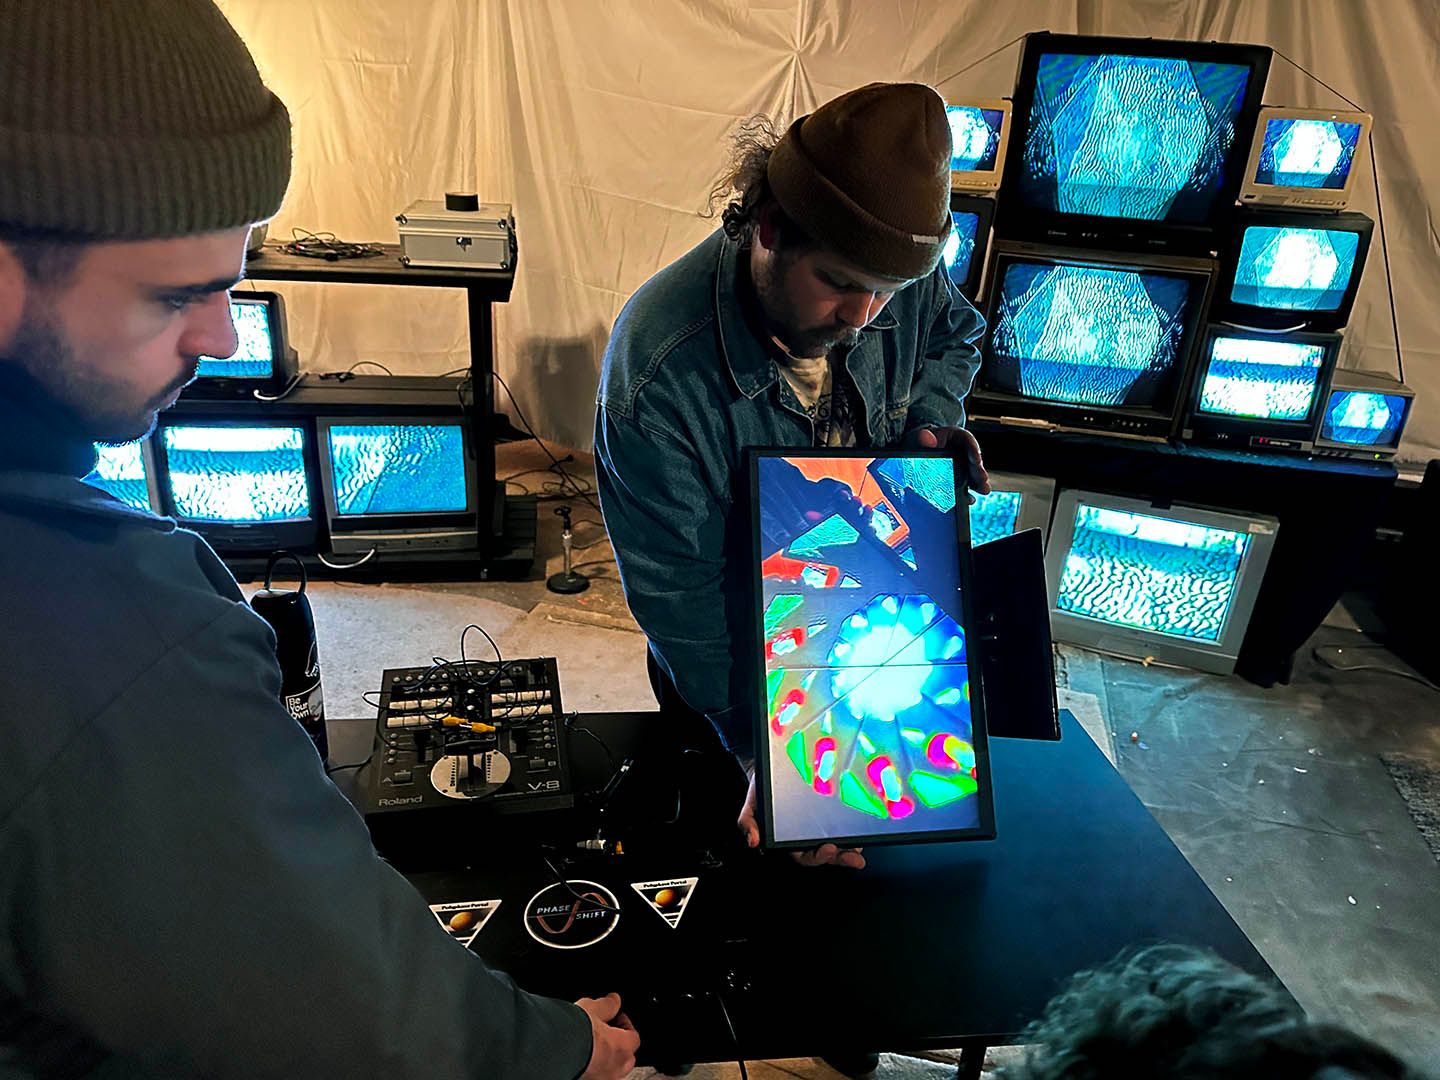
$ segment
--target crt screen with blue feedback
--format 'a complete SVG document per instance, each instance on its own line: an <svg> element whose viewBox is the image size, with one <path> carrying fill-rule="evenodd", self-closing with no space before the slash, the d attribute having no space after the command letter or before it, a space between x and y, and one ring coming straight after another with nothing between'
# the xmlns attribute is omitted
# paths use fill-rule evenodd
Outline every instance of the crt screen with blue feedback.
<svg viewBox="0 0 1440 1080"><path fill-rule="evenodd" d="M1258 184L1291 187L1338 190L1344 189L1353 165L1361 129L1360 123L1324 120L1272 117L1266 123L1254 180Z"/></svg>
<svg viewBox="0 0 1440 1080"><path fill-rule="evenodd" d="M1320 437L1333 442L1351 444L1358 447L1393 448L1398 446L1410 400L1406 395L1358 390L1338 390L1332 392L1321 422Z"/></svg>
<svg viewBox="0 0 1440 1080"><path fill-rule="evenodd" d="M106 491L121 501L135 508L147 511L151 509L144 461L139 441L116 446L96 444L97 458L94 470L85 478L87 482Z"/></svg>
<svg viewBox="0 0 1440 1080"><path fill-rule="evenodd" d="M1003 111L970 106L949 106L947 113L952 139L951 171L992 171L996 169L1004 115Z"/></svg>
<svg viewBox="0 0 1440 1080"><path fill-rule="evenodd" d="M1033 399L1078 405L1147 407L1168 411L1177 388L1187 330L1196 316L1201 284L1185 275L1147 270L1114 269L1017 260L1004 267L981 376L989 389Z"/></svg>
<svg viewBox="0 0 1440 1080"><path fill-rule="evenodd" d="M370 424L330 426L327 436L337 514L343 516L425 513L464 512L468 505L463 434L460 424Z"/></svg>
<svg viewBox="0 0 1440 1080"><path fill-rule="evenodd" d="M1024 138L1019 194L1025 206L1057 212L1178 224L1201 224L1208 220L1222 188L1251 71L1244 65L1199 63L1175 58L1105 55L1043 54L1039 60L1033 101Z"/></svg>
<svg viewBox="0 0 1440 1080"><path fill-rule="evenodd" d="M952 211L952 231L942 250L942 260L952 281L958 286L963 285L969 278L975 253L980 218L977 214L963 211Z"/></svg>
<svg viewBox="0 0 1440 1080"><path fill-rule="evenodd" d="M1231 297L1234 303L1260 308L1323 312L1336 311L1342 306L1356 266L1360 235L1353 230L1260 226L1256 225L1244 229Z"/></svg>
<svg viewBox="0 0 1440 1080"><path fill-rule="evenodd" d="M201 357L197 374L201 377L249 378L268 378L273 374L274 360L268 305L262 300L248 300L242 297L232 297L230 303L231 315L237 332L238 344L236 352L230 357L225 359Z"/></svg>
<svg viewBox="0 0 1440 1080"><path fill-rule="evenodd" d="M177 518L222 523L274 522L306 519L312 515L311 498L304 462L304 429L292 426L225 426L196 424L164 427L162 439L170 480L170 491Z"/></svg>
<svg viewBox="0 0 1440 1080"><path fill-rule="evenodd" d="M1324 346L1309 343L1236 337L1217 336L1213 341L1201 388L1199 408L1202 413L1282 421L1303 421L1310 417L1325 357Z"/></svg>

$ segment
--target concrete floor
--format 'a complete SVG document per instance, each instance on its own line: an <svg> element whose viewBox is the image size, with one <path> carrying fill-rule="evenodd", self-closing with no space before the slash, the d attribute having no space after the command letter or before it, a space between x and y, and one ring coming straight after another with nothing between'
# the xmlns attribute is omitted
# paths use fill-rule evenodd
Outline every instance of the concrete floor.
<svg viewBox="0 0 1440 1080"><path fill-rule="evenodd" d="M1264 691L1240 680L1133 663L1068 648L1061 650L1057 681L1076 695L1091 695L1111 733L1120 772L1306 1009L1359 1030L1422 1067L1440 1074L1440 864L1424 842L1378 755L1398 751L1440 765L1440 695L1416 683L1373 672L1334 672L1311 657L1308 645L1290 685ZM361 586L319 582L312 585L328 716L373 716L362 695L377 686L380 669L457 656L460 630L469 622L485 626L507 656L556 655L566 706L581 710L653 708L644 670L644 640L629 617L604 539L579 558L594 581L588 592L567 598L545 591L544 576L560 569L559 519L541 502L541 561L532 580L513 583ZM550 464L534 443L500 447L500 476ZM887 1058L882 1077L938 1075L913 1059ZM809 1062L776 1062L768 1075L833 1076L824 1066ZM1322 627L1310 645L1355 644L1361 637L1353 628ZM577 543L604 537L599 527L576 524ZM555 477L541 472L519 478L534 491ZM467 656L484 655L484 641L473 632L466 640ZM739 1075L732 1065L703 1068L706 1078ZM571 498L575 520L599 518L578 499ZM579 477L588 476L584 461L572 466Z"/></svg>

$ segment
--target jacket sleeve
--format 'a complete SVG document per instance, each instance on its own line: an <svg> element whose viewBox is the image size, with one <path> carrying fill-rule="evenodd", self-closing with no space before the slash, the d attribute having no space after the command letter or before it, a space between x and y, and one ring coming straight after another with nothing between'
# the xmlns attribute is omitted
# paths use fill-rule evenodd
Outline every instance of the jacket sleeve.
<svg viewBox="0 0 1440 1080"><path fill-rule="evenodd" d="M985 331L984 319L975 308L956 291L942 264L932 275L934 298L921 357L917 358L917 374L906 419L906 432L924 428L959 427L965 424L964 398L969 392L980 363L979 343Z"/></svg>
<svg viewBox="0 0 1440 1080"><path fill-rule="evenodd" d="M734 642L744 641L744 612L727 610L726 575L737 571L726 555L728 494L711 491L690 448L677 438L611 412L602 403L597 414L595 453L597 485L630 610L649 640L653 651L689 706L707 716L730 751L748 757L753 743L739 667L733 660Z"/></svg>
<svg viewBox="0 0 1440 1080"><path fill-rule="evenodd" d="M576 1077L589 1061L590 1022L577 1006L524 993L445 933L414 889L374 852L362 819L326 777L315 748L279 703L280 677L268 628L238 602L138 677L72 738L39 783L0 825L0 914L26 984L15 989L33 1009L60 1018L112 1052L157 1072L218 1077Z"/></svg>

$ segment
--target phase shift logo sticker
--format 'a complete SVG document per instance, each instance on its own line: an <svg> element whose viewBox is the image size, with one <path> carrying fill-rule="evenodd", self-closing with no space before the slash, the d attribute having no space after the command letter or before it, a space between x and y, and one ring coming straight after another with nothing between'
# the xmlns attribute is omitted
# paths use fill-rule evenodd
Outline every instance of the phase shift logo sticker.
<svg viewBox="0 0 1440 1080"><path fill-rule="evenodd" d="M698 876L637 883L632 883L632 887L639 893L671 928L677 928L685 909L698 881Z"/></svg>
<svg viewBox="0 0 1440 1080"><path fill-rule="evenodd" d="M545 887L533 896L525 907L524 925L531 937L541 944L555 949L576 949L588 947L602 940L614 930L620 919L620 905L614 894L604 886L588 880L574 879Z"/></svg>
<svg viewBox="0 0 1440 1080"><path fill-rule="evenodd" d="M498 899L465 902L458 902L430 905L430 909L449 934L466 946L470 945L501 903Z"/></svg>

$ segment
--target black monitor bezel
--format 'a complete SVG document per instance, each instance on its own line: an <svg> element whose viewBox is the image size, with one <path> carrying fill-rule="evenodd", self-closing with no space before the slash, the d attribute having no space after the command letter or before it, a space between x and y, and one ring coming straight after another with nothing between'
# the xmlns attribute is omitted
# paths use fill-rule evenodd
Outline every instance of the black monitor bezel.
<svg viewBox="0 0 1440 1080"><path fill-rule="evenodd" d="M1273 52L1268 46L1229 43L1036 32L1025 36L1012 99L1012 143L1002 177L996 226L997 236L1058 244L1092 244L1140 251L1213 252L1218 234L1233 211L1244 177ZM1048 52L1087 56L1118 55L1179 59L1250 67L1251 75L1236 121L1235 135L1214 205L1205 223L1181 224L1087 215L1027 206L1019 201L1021 176L1035 93L1040 57Z"/></svg>
<svg viewBox="0 0 1440 1080"><path fill-rule="evenodd" d="M927 449L856 449L781 447L746 447L744 463L751 521L749 563L751 611L750 632L746 637L747 682L754 711L751 718L754 735L756 806L763 847L775 850L807 850L827 842L842 847L995 839L993 787L982 669L983 636L972 629L979 625L974 605L974 572L969 537L967 503L960 495L967 491L968 465L951 451ZM947 459L952 463L956 493L956 546L967 652L975 657L969 664L972 746L975 752L977 775L986 777L977 789L979 824L975 829L855 835L794 840L776 840L769 782L771 761L764 656L764 576L760 569L764 558L759 509L759 469L762 459L799 457L842 458L910 457Z"/></svg>
<svg viewBox="0 0 1440 1080"><path fill-rule="evenodd" d="M969 271L964 282L958 282L945 271L958 292L974 304L979 296L990 247L990 236L995 214L995 200L990 197L952 191L950 198L950 213L970 213L977 216L975 249L970 262Z"/></svg>
<svg viewBox="0 0 1440 1080"><path fill-rule="evenodd" d="M1214 317L1240 326L1260 329L1329 332L1339 329L1347 323L1359 290L1374 228L1374 221L1363 213L1352 211L1297 210L1262 207L1245 207L1238 210L1225 239L1212 309ZM1288 227L1353 232L1359 236L1354 268L1340 305L1333 312L1258 307L1231 300L1246 229L1257 227Z"/></svg>
<svg viewBox="0 0 1440 1080"><path fill-rule="evenodd" d="M184 397L194 400L250 397L256 392L271 396L279 394L295 376L297 367L295 355L289 346L284 298L271 290L231 290L228 303L245 303L260 300L266 308L272 355L272 371L268 377L240 376L199 376L184 390Z"/></svg>

